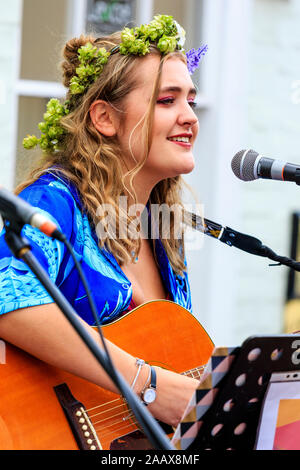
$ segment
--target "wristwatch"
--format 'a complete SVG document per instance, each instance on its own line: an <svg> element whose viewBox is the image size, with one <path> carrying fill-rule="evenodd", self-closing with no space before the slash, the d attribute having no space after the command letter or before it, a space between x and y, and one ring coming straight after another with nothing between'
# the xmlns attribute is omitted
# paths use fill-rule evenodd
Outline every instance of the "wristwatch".
<svg viewBox="0 0 300 470"><path fill-rule="evenodd" d="M150 384L142 391L141 396L143 403L147 406L155 401L156 397L156 373L155 369L151 365L150 370Z"/></svg>

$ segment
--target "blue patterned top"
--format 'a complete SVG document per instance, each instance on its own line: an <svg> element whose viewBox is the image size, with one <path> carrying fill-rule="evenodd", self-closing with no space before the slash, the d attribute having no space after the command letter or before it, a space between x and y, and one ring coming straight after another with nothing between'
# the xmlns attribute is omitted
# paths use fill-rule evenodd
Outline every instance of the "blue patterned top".
<svg viewBox="0 0 300 470"><path fill-rule="evenodd" d="M81 263L82 268L94 297L100 321L103 324L115 319L127 309L132 299L132 286L112 254L104 249L99 248L96 234L91 228L87 215L83 212L81 203L74 186L54 174L47 173L23 191L20 196L33 206L39 208L40 212L47 214L71 242L77 258ZM88 303L87 296L72 258L64 244L48 237L36 229L26 225L21 232L30 242L33 253L43 267L48 273L51 280L56 284L78 314L90 325L94 324L94 318ZM53 300L24 262L13 257L4 239L5 228L0 235L0 314L27 307L52 303ZM182 277L174 273L167 257L166 253L160 240L156 240L156 253L163 282L170 299L191 311L191 299L189 283L187 273Z"/></svg>

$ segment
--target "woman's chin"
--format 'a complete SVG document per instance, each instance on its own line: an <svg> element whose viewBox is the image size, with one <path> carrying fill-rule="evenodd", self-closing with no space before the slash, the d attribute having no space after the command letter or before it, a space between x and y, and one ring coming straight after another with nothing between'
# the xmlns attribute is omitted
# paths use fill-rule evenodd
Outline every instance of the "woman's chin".
<svg viewBox="0 0 300 470"><path fill-rule="evenodd" d="M181 174L188 174L192 172L194 170L195 166L195 162L193 156L189 157L191 158L186 158L184 162L182 162L182 167Z"/></svg>

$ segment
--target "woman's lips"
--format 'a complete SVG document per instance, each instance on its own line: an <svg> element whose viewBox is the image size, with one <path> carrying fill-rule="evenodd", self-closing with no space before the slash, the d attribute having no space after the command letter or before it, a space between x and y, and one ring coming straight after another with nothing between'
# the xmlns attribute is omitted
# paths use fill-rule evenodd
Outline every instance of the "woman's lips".
<svg viewBox="0 0 300 470"><path fill-rule="evenodd" d="M190 143L180 141L176 141L170 140L170 142L171 142L178 145L182 147L189 148L193 147L191 146L193 145L189 142Z"/></svg>
<svg viewBox="0 0 300 470"><path fill-rule="evenodd" d="M191 142L192 135L190 134L182 134L166 138L171 142L181 146L182 147L187 148L191 148L192 145ZM178 139L185 139L185 141L181 140L175 140Z"/></svg>

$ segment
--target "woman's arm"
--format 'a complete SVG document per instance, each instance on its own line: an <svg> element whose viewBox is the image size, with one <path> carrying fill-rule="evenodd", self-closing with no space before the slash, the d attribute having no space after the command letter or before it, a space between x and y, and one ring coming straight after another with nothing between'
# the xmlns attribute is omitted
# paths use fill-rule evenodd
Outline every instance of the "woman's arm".
<svg viewBox="0 0 300 470"><path fill-rule="evenodd" d="M118 393L116 387L77 333L56 305L52 304L21 309L3 315L0 319L0 337L40 359L54 366L81 377L111 391ZM158 368L156 368L157 376L157 397L155 402L148 408L156 418L169 424L176 426L180 420L188 402L198 384L197 380ZM107 340L107 346L115 366L130 385L137 372L136 359ZM144 366L141 370L134 388L139 395L148 377L148 367ZM83 324L102 349L102 343L97 331L81 320Z"/></svg>

